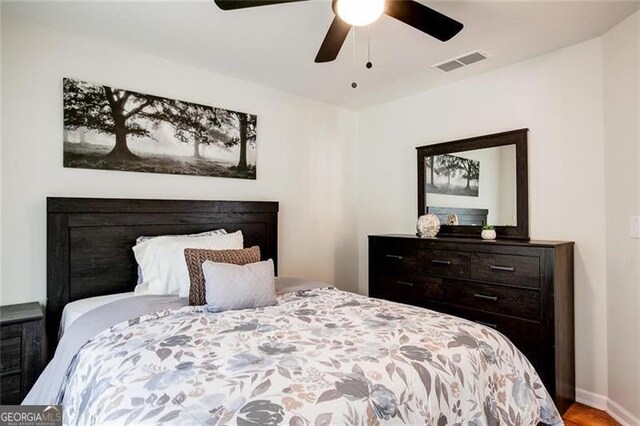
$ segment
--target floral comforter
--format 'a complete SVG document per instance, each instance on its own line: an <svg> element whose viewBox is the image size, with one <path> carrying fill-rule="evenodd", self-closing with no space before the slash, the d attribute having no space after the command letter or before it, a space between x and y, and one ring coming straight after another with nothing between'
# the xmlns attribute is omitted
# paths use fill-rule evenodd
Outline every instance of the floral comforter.
<svg viewBox="0 0 640 426"><path fill-rule="evenodd" d="M491 329L457 318L427 310L325 288L281 295L277 306L251 310L208 313L200 307L186 307L145 316L119 324L99 334L82 348L69 368L60 395L66 424L186 424L289 425L295 426L340 424L355 425L399 424L450 425L515 425L558 424L563 422L535 371L523 355L501 334Z"/></svg>

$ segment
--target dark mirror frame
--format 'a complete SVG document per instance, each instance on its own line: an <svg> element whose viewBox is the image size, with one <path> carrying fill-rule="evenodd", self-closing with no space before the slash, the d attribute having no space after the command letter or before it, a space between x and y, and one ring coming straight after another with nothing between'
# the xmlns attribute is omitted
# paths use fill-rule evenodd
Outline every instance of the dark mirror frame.
<svg viewBox="0 0 640 426"><path fill-rule="evenodd" d="M495 226L497 238L505 238L529 240L528 182L528 171L527 138L528 128L506 132L417 147L418 183L418 216L426 214L425 185L425 158L429 156L447 154L452 154L461 152L508 145L516 145L516 178L517 226ZM441 225L438 237L473 237L480 238L482 226L458 225Z"/></svg>

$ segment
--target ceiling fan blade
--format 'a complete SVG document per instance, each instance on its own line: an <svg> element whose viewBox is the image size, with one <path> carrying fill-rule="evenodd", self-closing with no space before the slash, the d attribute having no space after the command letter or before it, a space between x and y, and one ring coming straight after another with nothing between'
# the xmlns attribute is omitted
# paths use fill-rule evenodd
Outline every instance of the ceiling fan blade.
<svg viewBox="0 0 640 426"><path fill-rule="evenodd" d="M308 0L214 0L217 6L221 9L226 11L228 10L232 10L249 8L272 5L286 3L299 2Z"/></svg>
<svg viewBox="0 0 640 426"><path fill-rule="evenodd" d="M441 41L448 41L462 30L463 24L424 5L413 0L389 0L385 12L386 14L415 28Z"/></svg>
<svg viewBox="0 0 640 426"><path fill-rule="evenodd" d="M316 63L330 62L335 60L343 44L351 29L350 25L346 23L336 16L333 20L329 29L324 39L315 59Z"/></svg>

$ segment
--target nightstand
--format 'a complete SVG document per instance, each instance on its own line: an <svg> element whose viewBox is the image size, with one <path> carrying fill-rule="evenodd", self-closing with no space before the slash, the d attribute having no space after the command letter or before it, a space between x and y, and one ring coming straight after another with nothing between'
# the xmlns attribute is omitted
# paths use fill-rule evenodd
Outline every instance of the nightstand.
<svg viewBox="0 0 640 426"><path fill-rule="evenodd" d="M35 382L44 367L43 334L43 312L38 302L12 305L0 306L0 404L13 405L20 404Z"/></svg>

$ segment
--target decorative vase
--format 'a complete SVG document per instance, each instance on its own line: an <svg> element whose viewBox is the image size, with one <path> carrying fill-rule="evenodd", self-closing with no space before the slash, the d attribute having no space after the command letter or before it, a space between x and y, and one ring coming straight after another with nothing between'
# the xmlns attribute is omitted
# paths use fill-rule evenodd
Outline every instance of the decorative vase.
<svg viewBox="0 0 640 426"><path fill-rule="evenodd" d="M496 238L496 233L495 229L490 229L492 230L482 230L481 235L482 239L487 240L495 240Z"/></svg>
<svg viewBox="0 0 640 426"><path fill-rule="evenodd" d="M438 233L440 229L440 221L437 215L431 214L419 216L417 223L417 231L420 237L424 237L431 238L435 237Z"/></svg>

